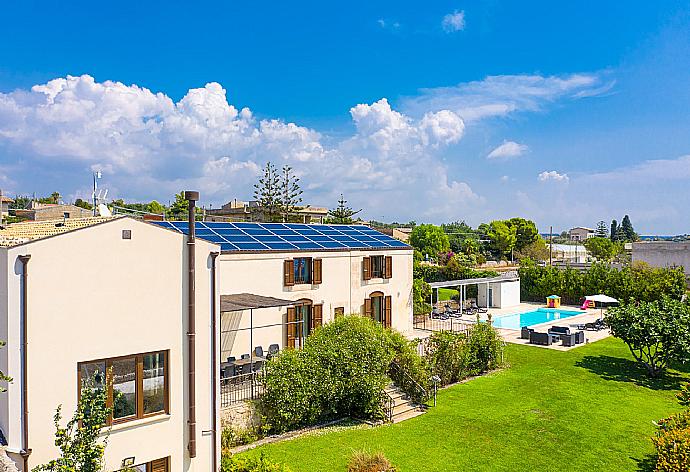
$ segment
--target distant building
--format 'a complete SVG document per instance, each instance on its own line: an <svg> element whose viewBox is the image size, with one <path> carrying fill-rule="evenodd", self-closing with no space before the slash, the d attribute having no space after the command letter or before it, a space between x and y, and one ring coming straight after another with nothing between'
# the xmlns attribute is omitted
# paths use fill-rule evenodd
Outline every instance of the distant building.
<svg viewBox="0 0 690 472"><path fill-rule="evenodd" d="M586 248L578 244L554 244L551 246L552 250L551 255L553 263L575 264L587 262L588 254Z"/></svg>
<svg viewBox="0 0 690 472"><path fill-rule="evenodd" d="M206 221L254 222L265 222L266 218L266 214L258 201L252 201L246 202L235 199L223 205L220 209L211 209L206 211ZM292 218L293 222L299 222L307 224L323 224L328 213L328 209L324 207L316 207L308 205L297 208Z"/></svg>
<svg viewBox="0 0 690 472"><path fill-rule="evenodd" d="M0 196L0 215L5 216L9 215L9 204L13 203L15 201L14 200L8 197L4 196Z"/></svg>
<svg viewBox="0 0 690 472"><path fill-rule="evenodd" d="M394 228L392 234L393 237L404 242L409 242L410 234L411 233L413 228L404 227L400 227L398 228Z"/></svg>
<svg viewBox="0 0 690 472"><path fill-rule="evenodd" d="M683 267L687 279L690 280L690 242L650 241L646 242L638 242L632 243L632 262L639 261L644 262L653 267L659 267L663 268L672 267Z"/></svg>
<svg viewBox="0 0 690 472"><path fill-rule="evenodd" d="M16 209L12 212L18 217L24 218L31 221L45 221L66 218L87 218L93 215L92 211L70 204L48 204L32 202L30 208L26 209Z"/></svg>
<svg viewBox="0 0 690 472"><path fill-rule="evenodd" d="M594 229L583 227L574 227L568 231L569 239L572 241L583 241L594 236Z"/></svg>

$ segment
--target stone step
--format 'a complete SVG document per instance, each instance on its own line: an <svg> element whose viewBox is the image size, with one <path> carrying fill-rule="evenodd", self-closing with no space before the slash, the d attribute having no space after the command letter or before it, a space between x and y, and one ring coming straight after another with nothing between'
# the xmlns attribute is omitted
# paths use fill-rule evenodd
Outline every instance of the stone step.
<svg viewBox="0 0 690 472"><path fill-rule="evenodd" d="M393 417L393 424L398 423L424 414L425 410L417 408L413 409L406 412Z"/></svg>
<svg viewBox="0 0 690 472"><path fill-rule="evenodd" d="M417 405L409 401L406 401L399 404L396 404L393 409L393 417L407 412L413 410L418 409Z"/></svg>

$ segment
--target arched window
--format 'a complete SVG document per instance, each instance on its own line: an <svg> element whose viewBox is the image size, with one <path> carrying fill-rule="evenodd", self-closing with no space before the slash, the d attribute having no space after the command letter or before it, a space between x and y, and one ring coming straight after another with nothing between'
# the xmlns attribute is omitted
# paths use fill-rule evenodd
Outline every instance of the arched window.
<svg viewBox="0 0 690 472"><path fill-rule="evenodd" d="M304 340L313 330L322 325L323 321L323 305L319 304L314 305L311 299L301 299L296 302L294 306L289 307L287 311L287 341L286 346L294 348L302 348Z"/></svg>
<svg viewBox="0 0 690 472"><path fill-rule="evenodd" d="M369 317L376 321L380 322L385 327L391 327L392 323L392 315L391 311L392 305L392 296L385 296L382 291L377 291L371 293L364 303L365 312L365 316Z"/></svg>

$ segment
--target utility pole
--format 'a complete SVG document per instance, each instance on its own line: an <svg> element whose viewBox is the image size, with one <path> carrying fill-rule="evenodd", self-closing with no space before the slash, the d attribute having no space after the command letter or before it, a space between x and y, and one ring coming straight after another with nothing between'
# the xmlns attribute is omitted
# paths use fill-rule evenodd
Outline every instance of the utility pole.
<svg viewBox="0 0 690 472"><path fill-rule="evenodd" d="M553 228L554 227L550 226L549 239L550 237L549 250L549 266L552 266L552 262L553 242Z"/></svg>
<svg viewBox="0 0 690 472"><path fill-rule="evenodd" d="M92 196L93 202L93 217L97 216L98 209L97 184L97 180L101 178L102 176L101 171L97 171L93 173L93 192Z"/></svg>
<svg viewBox="0 0 690 472"><path fill-rule="evenodd" d="M3 208L3 192L1 188L0 191L0 228L2 225L4 217Z"/></svg>

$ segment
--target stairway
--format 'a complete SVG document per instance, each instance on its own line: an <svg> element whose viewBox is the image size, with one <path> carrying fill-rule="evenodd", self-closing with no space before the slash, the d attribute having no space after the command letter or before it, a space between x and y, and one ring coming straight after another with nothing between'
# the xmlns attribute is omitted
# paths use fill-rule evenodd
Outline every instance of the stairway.
<svg viewBox="0 0 690 472"><path fill-rule="evenodd" d="M425 407L416 403L412 400L397 386L391 383L383 390L393 399L393 407L392 422L397 423L420 415L425 413L426 409Z"/></svg>

